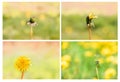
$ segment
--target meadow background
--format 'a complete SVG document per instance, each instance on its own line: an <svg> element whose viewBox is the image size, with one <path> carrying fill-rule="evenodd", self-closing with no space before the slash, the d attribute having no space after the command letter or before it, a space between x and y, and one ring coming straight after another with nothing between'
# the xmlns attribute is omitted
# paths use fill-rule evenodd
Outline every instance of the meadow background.
<svg viewBox="0 0 120 82"><path fill-rule="evenodd" d="M30 39L30 26L25 23L29 20L30 17L35 17L35 22L36 20L37 24L33 29L33 39L45 39L43 40L47 39L58 40L59 38L59 28L60 30L59 25L59 3L55 2L4 2L3 5L3 39L7 40L10 39L18 39L16 40L22 39L22 40L26 39Z"/></svg>
<svg viewBox="0 0 120 82"><path fill-rule="evenodd" d="M19 56L27 56L31 61L31 65L27 71L25 72L24 79L58 79L60 78L59 74L60 76L60 69L59 69L60 67L59 60L60 62L59 57L60 57L59 52L60 54L59 49L59 43L57 42L3 42L3 79L20 79L21 75L21 72L16 69L14 63L15 65L15 62Z"/></svg>
<svg viewBox="0 0 120 82"><path fill-rule="evenodd" d="M98 79L96 73L96 61L99 61L98 70L99 79L117 79L118 75L118 44L117 42L62 42L62 49L61 64L62 72L61 70L62 79Z"/></svg>
<svg viewBox="0 0 120 82"><path fill-rule="evenodd" d="M118 11L117 6L117 2L62 2L62 39L67 40L73 40L71 39L78 40L87 40L88 38L88 31L86 23L86 17L89 13L93 12L94 14L98 16L98 18L93 20L95 25L94 29L93 27L92 30L92 39L95 40L117 40L117 13Z"/></svg>

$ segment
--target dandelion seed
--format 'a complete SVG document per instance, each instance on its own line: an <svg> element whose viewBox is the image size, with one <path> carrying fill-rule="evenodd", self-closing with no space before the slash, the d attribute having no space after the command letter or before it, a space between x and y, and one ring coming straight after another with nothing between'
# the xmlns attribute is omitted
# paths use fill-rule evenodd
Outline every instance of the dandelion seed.
<svg viewBox="0 0 120 82"><path fill-rule="evenodd" d="M35 18L34 17L30 17L30 18L27 22L27 24L33 27L38 23L35 22Z"/></svg>

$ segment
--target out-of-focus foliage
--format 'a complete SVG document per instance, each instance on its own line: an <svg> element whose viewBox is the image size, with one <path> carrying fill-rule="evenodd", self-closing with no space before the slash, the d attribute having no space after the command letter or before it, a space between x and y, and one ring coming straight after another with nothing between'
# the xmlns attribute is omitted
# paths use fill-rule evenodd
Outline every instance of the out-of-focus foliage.
<svg viewBox="0 0 120 82"><path fill-rule="evenodd" d="M99 61L99 65L98 69L99 79L117 79L118 71L117 72L118 64L118 46L117 42L62 42L62 56L61 61L62 75L62 79L97 79L96 72L96 61Z"/></svg>
<svg viewBox="0 0 120 82"><path fill-rule="evenodd" d="M16 59L20 56L25 56L29 57L30 61L30 65L28 69L24 73L24 79L59 79L60 77L60 72L58 71L60 71L59 67L60 69L59 60L60 62L59 57L59 44L55 42L47 42L49 43L43 42L21 42L23 43L19 42L4 42L3 45L4 45L3 50L4 51L3 54L3 79L20 79L21 77L21 73L20 71L16 69L15 64Z"/></svg>
<svg viewBox="0 0 120 82"><path fill-rule="evenodd" d="M88 30L86 22L86 18L87 14L83 15L79 14L75 14L65 15L63 13L62 18L62 39L66 39L70 40L74 39L79 40L84 40L88 39ZM105 14L105 16L101 14L97 16L99 17L98 18L93 20L95 27L92 28L92 39L97 40L109 40L113 39L116 40L117 38L117 15L106 16Z"/></svg>
<svg viewBox="0 0 120 82"><path fill-rule="evenodd" d="M37 24L33 29L33 39L53 39L51 40L57 39L58 41L59 37L59 28L60 30L59 25L59 4L57 3L19 3L21 2L17 3L11 3L13 2L9 3L5 2L4 4L3 2L3 39L30 39L30 27L31 26L27 25L27 21L28 21L30 17L35 17L35 22L36 20Z"/></svg>

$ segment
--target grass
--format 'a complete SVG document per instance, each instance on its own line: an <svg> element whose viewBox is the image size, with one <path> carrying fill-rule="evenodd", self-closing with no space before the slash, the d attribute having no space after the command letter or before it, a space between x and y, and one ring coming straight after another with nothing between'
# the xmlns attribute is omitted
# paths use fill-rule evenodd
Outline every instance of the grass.
<svg viewBox="0 0 120 82"><path fill-rule="evenodd" d="M63 13L62 18L62 39L66 39L69 40L73 39L77 40L81 39L80 40L86 39L84 40L88 39L88 31L86 23L86 16L88 15L81 15L77 14L65 15ZM104 40L116 40L117 38L117 15L108 16L100 15L99 14L98 18L93 20L95 24L95 28L92 28L92 39L97 40L95 39L99 40L103 39Z"/></svg>

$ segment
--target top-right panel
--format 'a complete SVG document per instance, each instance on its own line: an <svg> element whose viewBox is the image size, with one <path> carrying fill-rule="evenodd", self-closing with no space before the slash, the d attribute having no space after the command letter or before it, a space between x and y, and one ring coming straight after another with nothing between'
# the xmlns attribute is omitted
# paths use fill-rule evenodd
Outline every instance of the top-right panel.
<svg viewBox="0 0 120 82"><path fill-rule="evenodd" d="M65 40L116 40L118 39L117 34L118 36L117 29L118 31L117 24L117 6L117 2L62 2L62 39Z"/></svg>

